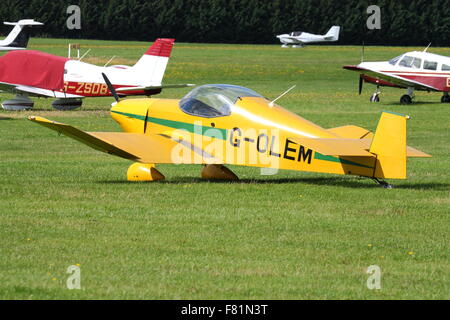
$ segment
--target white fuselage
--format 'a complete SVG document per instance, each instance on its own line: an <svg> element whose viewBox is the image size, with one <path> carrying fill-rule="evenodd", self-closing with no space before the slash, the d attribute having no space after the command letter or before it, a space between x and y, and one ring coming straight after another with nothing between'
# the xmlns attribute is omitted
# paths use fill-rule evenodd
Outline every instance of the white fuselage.
<svg viewBox="0 0 450 320"><path fill-rule="evenodd" d="M433 90L446 92L450 91L450 57L430 53L426 52L412 51L403 54L389 61L375 62L364 62L356 66L367 71L370 77L370 71L377 73L379 78L386 80L400 86L415 88L421 90L421 86ZM373 78L377 78L376 73ZM409 86L406 82L410 82Z"/></svg>
<svg viewBox="0 0 450 320"><path fill-rule="evenodd" d="M332 26L329 30L325 35L320 35L297 31L289 34L282 34L277 36L281 43L285 45L299 45L301 46L306 44L322 42L330 42L337 41L339 38L340 26Z"/></svg>

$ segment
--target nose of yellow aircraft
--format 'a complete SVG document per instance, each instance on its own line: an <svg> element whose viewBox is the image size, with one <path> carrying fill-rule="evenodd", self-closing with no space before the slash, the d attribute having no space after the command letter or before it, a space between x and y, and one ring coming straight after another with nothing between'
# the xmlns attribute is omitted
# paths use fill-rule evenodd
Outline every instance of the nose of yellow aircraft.
<svg viewBox="0 0 450 320"><path fill-rule="evenodd" d="M148 117L149 99L129 99L113 103L110 112L112 117L122 128L126 132L142 133L146 122Z"/></svg>

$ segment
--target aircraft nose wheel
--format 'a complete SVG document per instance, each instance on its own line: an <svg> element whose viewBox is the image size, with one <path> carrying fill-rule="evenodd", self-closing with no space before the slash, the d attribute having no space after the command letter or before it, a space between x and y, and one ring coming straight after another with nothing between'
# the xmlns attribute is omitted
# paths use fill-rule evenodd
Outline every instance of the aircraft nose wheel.
<svg viewBox="0 0 450 320"><path fill-rule="evenodd" d="M412 99L410 95L404 94L406 95L403 95L400 99L400 103L403 104L410 104L412 103Z"/></svg>
<svg viewBox="0 0 450 320"><path fill-rule="evenodd" d="M441 99L441 103L450 103L450 95L446 94L447 95L443 95Z"/></svg>
<svg viewBox="0 0 450 320"><path fill-rule="evenodd" d="M379 102L380 100L379 95L378 93L374 93L370 98L370 102Z"/></svg>

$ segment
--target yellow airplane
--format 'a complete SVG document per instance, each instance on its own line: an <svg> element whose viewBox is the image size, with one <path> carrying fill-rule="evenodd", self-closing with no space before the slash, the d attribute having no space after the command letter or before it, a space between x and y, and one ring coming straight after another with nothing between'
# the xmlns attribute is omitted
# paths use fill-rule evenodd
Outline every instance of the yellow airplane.
<svg viewBox="0 0 450 320"><path fill-rule="evenodd" d="M406 157L430 157L429 155L406 145L406 121L410 117L390 112L383 112L374 134L363 128L351 125L327 129L321 127L275 104L254 91L240 86L220 84L203 85L192 90L182 100L153 98L120 100L106 77L104 78L116 100L109 111L125 132L85 132L68 125L33 116L29 120L66 135L100 151L134 161L128 170L128 181L153 181L166 179L156 168L156 164L204 164L201 175L205 179L238 180L237 176L223 165L239 165L266 168L353 175L369 177L388 189L392 186L381 179L406 179Z"/></svg>

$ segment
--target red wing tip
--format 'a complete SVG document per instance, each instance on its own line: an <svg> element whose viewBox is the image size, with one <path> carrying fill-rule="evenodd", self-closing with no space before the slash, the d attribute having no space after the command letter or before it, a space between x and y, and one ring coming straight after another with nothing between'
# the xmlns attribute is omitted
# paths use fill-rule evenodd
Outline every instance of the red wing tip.
<svg viewBox="0 0 450 320"><path fill-rule="evenodd" d="M171 53L175 40L176 39L168 38L158 38L148 50L145 54L150 55L162 57L170 57Z"/></svg>

